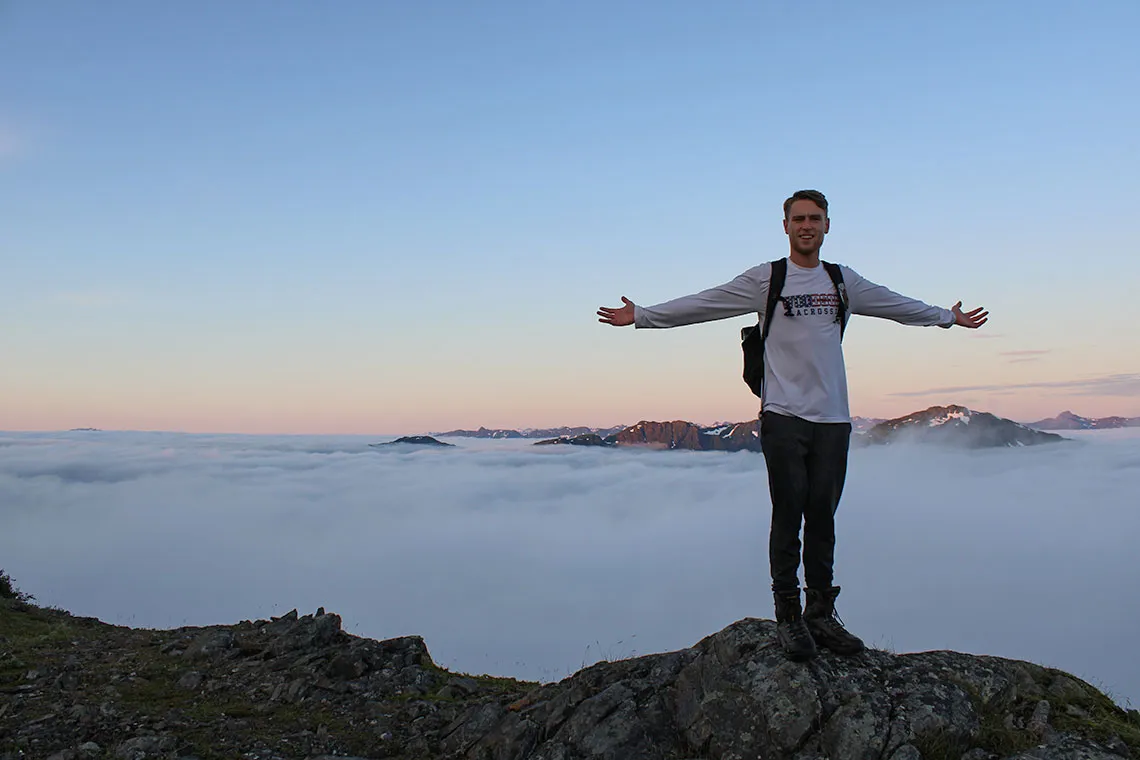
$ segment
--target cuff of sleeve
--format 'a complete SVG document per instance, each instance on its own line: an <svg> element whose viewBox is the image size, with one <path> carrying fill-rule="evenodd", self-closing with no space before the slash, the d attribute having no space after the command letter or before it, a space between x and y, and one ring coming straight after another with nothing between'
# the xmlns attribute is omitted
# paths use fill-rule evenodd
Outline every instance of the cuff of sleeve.
<svg viewBox="0 0 1140 760"><path fill-rule="evenodd" d="M945 318L949 321L945 321L939 325L941 328L948 329L952 327L956 324L956 320L954 315L951 310L946 310L947 317Z"/></svg>
<svg viewBox="0 0 1140 760"><path fill-rule="evenodd" d="M634 307L634 325L635 329L645 327L643 308L635 304Z"/></svg>

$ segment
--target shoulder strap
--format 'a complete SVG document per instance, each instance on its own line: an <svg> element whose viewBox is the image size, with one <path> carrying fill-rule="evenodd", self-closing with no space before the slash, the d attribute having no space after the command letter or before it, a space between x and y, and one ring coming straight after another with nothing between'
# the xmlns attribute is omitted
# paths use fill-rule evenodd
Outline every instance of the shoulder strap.
<svg viewBox="0 0 1140 760"><path fill-rule="evenodd" d="M839 265L831 262L822 262L836 289L839 300L839 309L836 320L840 324L841 334L841 341L849 316L849 304L847 292L844 284L842 272Z"/></svg>
<svg viewBox="0 0 1140 760"><path fill-rule="evenodd" d="M773 314L778 302L786 279L787 267L787 261L785 257L771 262L771 269L764 323L762 331L762 339L766 341L770 330Z"/></svg>

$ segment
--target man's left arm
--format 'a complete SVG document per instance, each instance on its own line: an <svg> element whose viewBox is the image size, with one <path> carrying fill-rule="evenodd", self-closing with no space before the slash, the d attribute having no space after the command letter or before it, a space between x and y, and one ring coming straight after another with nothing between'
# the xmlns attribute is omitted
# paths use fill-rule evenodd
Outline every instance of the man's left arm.
<svg viewBox="0 0 1140 760"><path fill-rule="evenodd" d="M845 287L847 291L851 313L888 319L907 325L951 327L955 324L975 329L987 321L988 313L981 308L962 313L960 301L951 309L934 306L913 298L909 298L864 278L852 269L843 266Z"/></svg>

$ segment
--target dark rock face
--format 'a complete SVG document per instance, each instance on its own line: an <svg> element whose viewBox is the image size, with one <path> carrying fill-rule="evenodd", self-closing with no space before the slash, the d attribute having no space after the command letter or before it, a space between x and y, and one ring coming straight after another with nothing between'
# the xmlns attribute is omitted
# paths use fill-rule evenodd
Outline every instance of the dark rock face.
<svg viewBox="0 0 1140 760"><path fill-rule="evenodd" d="M605 439L595 433L588 433L584 434L571 436L563 436L556 438L537 442L533 445L563 445L586 446L596 446L607 447L615 445L614 441Z"/></svg>
<svg viewBox="0 0 1140 760"><path fill-rule="evenodd" d="M666 449L701 449L700 434L700 427L692 423L684 421L658 422L650 421L643 421L624 429L614 435L615 442L620 445L632 445Z"/></svg>
<svg viewBox="0 0 1140 760"><path fill-rule="evenodd" d="M489 429L482 427L476 430L466 430L460 429L437 434L446 437L466 437L500 439L529 438L540 438L544 439L559 438L571 438L591 434L595 434L604 437L621 430L622 426L607 428L594 428L582 426L527 429L521 431L512 429Z"/></svg>
<svg viewBox="0 0 1140 760"><path fill-rule="evenodd" d="M1055 417L1045 419L1029 424L1029 427L1041 430L1072 430L1111 429L1140 426L1140 418L1130 418L1115 416L1100 418L1087 418L1077 415L1070 411L1064 411Z"/></svg>
<svg viewBox="0 0 1140 760"><path fill-rule="evenodd" d="M503 439L522 438L523 436L519 431L510 429L488 429L482 426L476 430L471 430L459 429L436 434L446 437L466 437L488 439Z"/></svg>
<svg viewBox="0 0 1140 760"><path fill-rule="evenodd" d="M450 673L434 664L422 639L413 635L379 642L346 634L336 614L297 615L231 625L161 631L123 628L0 599L0 760L119 757L132 758L382 758L465 760L667 760L824 759L880 760L953 759L1053 760L1140 757L1140 712L1123 710L1091 686L1060 672L1024 662L947 652L895 655L873 649L853 658L824 653L807 665L786 661L776 642L773 621L744 619L684 650L594 665L558 683L544 685Z"/></svg>
<svg viewBox="0 0 1140 760"><path fill-rule="evenodd" d="M657 422L642 421L635 425L627 428L609 437L618 445L668 449L685 449L711 451L760 451L759 421L726 424L715 427L702 427L686 421Z"/></svg>
<svg viewBox="0 0 1140 760"><path fill-rule="evenodd" d="M371 447L380 447L401 444L423 445L445 447L449 447L454 446L454 444L442 442L430 436L405 436L397 439L393 441L368 445Z"/></svg>
<svg viewBox="0 0 1140 760"><path fill-rule="evenodd" d="M974 411L962 406L953 405L932 407L926 410L878 424L861 436L860 444L887 444L901 442L933 443L967 448L1016 447L1066 441L1059 435L1038 431L1007 419L1000 418L988 413Z"/></svg>

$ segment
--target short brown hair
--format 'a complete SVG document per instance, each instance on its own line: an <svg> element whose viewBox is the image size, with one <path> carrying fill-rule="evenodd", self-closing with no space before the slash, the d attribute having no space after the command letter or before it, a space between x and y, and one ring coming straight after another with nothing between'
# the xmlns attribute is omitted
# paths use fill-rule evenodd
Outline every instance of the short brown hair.
<svg viewBox="0 0 1140 760"><path fill-rule="evenodd" d="M824 211L826 217L828 209L828 202L824 194L816 190L809 189L796 191L792 196L785 200L783 206L784 214L784 218L787 219L791 205L798 200L810 200L818 206Z"/></svg>

